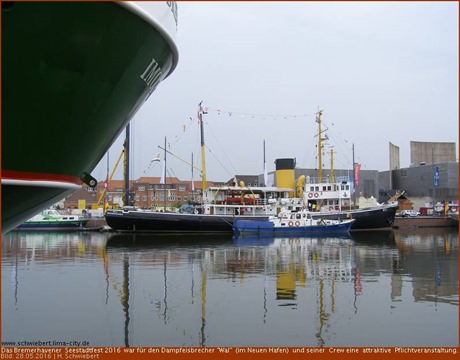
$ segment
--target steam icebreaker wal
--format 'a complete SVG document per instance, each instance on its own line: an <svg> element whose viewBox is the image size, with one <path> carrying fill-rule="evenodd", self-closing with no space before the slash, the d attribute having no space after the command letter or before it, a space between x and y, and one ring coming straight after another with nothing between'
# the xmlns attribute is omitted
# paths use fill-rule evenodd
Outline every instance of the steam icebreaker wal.
<svg viewBox="0 0 460 360"><path fill-rule="evenodd" d="M149 2L149 13L133 3L121 2L2 2L2 232L5 233L85 184L95 186L97 181L89 175L117 137L137 111L161 82L172 73L178 63L178 50L174 39L177 29L177 6L175 2Z"/></svg>

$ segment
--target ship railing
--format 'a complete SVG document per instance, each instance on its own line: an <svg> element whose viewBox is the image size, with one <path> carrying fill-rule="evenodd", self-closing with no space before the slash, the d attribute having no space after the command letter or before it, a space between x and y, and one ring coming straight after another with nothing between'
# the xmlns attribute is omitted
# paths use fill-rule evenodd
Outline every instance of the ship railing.
<svg viewBox="0 0 460 360"><path fill-rule="evenodd" d="M209 202L209 203L213 205L232 206L236 207L247 206L264 206L269 204L269 199L254 198L246 198L244 199L233 199L230 201L227 199L215 199Z"/></svg>
<svg viewBox="0 0 460 360"><path fill-rule="evenodd" d="M351 183L351 178L347 176L335 176L333 179L328 176L324 177L314 177L306 176L305 180L305 184L318 184L325 183L323 184L338 183L344 183L348 182Z"/></svg>

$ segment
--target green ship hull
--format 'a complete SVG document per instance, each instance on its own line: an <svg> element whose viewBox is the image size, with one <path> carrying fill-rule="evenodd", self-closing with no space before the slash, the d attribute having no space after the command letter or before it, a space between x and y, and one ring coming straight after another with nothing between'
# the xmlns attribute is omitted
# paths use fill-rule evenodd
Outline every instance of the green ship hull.
<svg viewBox="0 0 460 360"><path fill-rule="evenodd" d="M161 22L131 4L106 2L2 2L2 232L6 232L81 186L90 176L85 175L92 171L133 116L162 80L172 73L178 61L178 53L173 37L177 19L175 4L163 3L159 6ZM164 24L165 18L174 22L173 30Z"/></svg>

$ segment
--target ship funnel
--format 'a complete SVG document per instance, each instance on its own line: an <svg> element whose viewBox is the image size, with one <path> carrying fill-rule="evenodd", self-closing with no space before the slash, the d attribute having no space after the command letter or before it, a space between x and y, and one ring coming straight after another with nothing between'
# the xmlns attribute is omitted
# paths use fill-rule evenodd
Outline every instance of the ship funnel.
<svg viewBox="0 0 460 360"><path fill-rule="evenodd" d="M276 167L275 178L276 186L279 187L295 189L295 174L296 158L286 158L282 159L275 159L275 169ZM291 196L294 194L293 192Z"/></svg>

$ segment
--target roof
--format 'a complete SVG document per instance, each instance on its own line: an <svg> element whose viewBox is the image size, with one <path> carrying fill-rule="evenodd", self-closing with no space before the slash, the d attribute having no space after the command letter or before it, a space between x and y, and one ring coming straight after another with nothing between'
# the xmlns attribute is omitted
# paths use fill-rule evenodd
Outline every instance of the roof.
<svg viewBox="0 0 460 360"><path fill-rule="evenodd" d="M90 192L85 189L81 188L83 189L77 190L71 194L67 197L66 196L65 202L78 202L78 200L85 200L88 202L95 202L97 201L96 194L95 192Z"/></svg>

